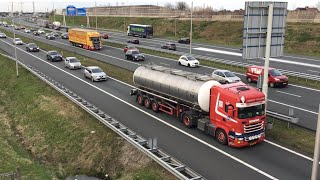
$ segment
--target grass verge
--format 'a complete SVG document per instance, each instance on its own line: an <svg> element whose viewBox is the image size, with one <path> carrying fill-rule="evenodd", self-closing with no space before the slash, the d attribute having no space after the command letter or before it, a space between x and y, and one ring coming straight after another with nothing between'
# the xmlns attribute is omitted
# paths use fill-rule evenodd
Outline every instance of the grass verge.
<svg viewBox="0 0 320 180"><path fill-rule="evenodd" d="M288 129L285 122L268 118L268 121L274 121L273 129L267 131L267 138L282 145L308 155L312 155L313 150L314 146L314 141L315 133L313 132L297 126L292 126ZM70 53L70 56L75 56L84 61L81 62L87 62L87 65L97 65L103 68L106 68L107 72L112 69L109 69L111 65L93 59L89 59L86 57L82 56L60 49L51 46L40 42L36 42L39 46L43 49L48 49L52 50L53 49L61 51L66 55L66 54ZM133 84L132 79L133 72L114 66L111 67L114 68L112 73L109 73L111 76L130 84ZM113 43L108 43L108 45L121 48L124 46ZM294 134L298 134L301 136L298 138L292 138ZM22 40L34 42L36 41L25 38ZM142 51L149 54L148 49L143 49ZM216 68L221 68L216 66L213 63L212 66ZM161 52L156 51L159 53ZM224 64L221 65L225 66ZM237 68L239 67L234 67Z"/></svg>
<svg viewBox="0 0 320 180"><path fill-rule="evenodd" d="M175 179L173 176L134 147L116 134L55 90L24 69L20 69L20 76L16 79L15 72L15 66L14 62L0 55L0 85L0 174L13 171L19 166L22 179L63 179L68 175L84 174L102 178L105 174L109 174L113 179L149 179Z"/></svg>

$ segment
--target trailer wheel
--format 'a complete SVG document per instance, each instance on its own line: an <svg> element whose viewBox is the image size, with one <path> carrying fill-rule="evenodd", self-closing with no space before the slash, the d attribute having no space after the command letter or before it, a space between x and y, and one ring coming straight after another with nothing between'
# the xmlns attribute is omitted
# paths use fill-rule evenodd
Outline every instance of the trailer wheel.
<svg viewBox="0 0 320 180"><path fill-rule="evenodd" d="M159 110L159 104L154 100L152 100L151 103L152 110L155 112L158 112Z"/></svg>
<svg viewBox="0 0 320 180"><path fill-rule="evenodd" d="M137 95L137 100L138 104L142 106L144 103L143 104L144 100L143 102L143 96L140 94Z"/></svg>
<svg viewBox="0 0 320 180"><path fill-rule="evenodd" d="M148 109L152 108L151 107L151 103L150 98L146 97L144 99L144 106Z"/></svg>
<svg viewBox="0 0 320 180"><path fill-rule="evenodd" d="M188 128L190 128L194 127L196 123L195 124L195 120L192 114L193 113L187 112L185 112L182 117L183 124Z"/></svg>
<svg viewBox="0 0 320 180"><path fill-rule="evenodd" d="M223 145L226 145L228 141L227 136L224 130L222 129L217 129L216 132L216 137L219 143Z"/></svg>

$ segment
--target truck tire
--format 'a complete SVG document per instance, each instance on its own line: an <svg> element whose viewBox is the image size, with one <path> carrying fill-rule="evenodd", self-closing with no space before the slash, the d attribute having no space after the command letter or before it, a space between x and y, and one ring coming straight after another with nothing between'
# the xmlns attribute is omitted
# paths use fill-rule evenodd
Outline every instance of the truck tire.
<svg viewBox="0 0 320 180"><path fill-rule="evenodd" d="M144 99L144 106L148 109L152 108L151 107L151 102L150 98L146 97Z"/></svg>
<svg viewBox="0 0 320 180"><path fill-rule="evenodd" d="M182 121L184 125L188 128L191 128L195 126L196 125L196 121L192 113L190 112L185 112L182 116Z"/></svg>
<svg viewBox="0 0 320 180"><path fill-rule="evenodd" d="M159 112L159 105L157 101L153 100L152 99L151 104L152 110L155 112Z"/></svg>
<svg viewBox="0 0 320 180"><path fill-rule="evenodd" d="M224 130L219 128L218 130L217 128L215 135L217 140L220 144L225 145L228 143L228 138Z"/></svg>
<svg viewBox="0 0 320 180"><path fill-rule="evenodd" d="M140 94L138 94L137 97L137 101L139 105L143 106L144 105L143 96Z"/></svg>

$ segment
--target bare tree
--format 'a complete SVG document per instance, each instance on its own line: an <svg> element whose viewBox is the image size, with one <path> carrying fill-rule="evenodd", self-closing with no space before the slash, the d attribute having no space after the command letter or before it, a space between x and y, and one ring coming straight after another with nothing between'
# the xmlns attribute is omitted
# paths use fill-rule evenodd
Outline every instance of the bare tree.
<svg viewBox="0 0 320 180"><path fill-rule="evenodd" d="M182 11L190 9L189 8L187 3L183 1L180 1L176 3L176 9L177 9Z"/></svg>
<svg viewBox="0 0 320 180"><path fill-rule="evenodd" d="M316 6L320 11L320 1L318 1L316 5Z"/></svg>
<svg viewBox="0 0 320 180"><path fill-rule="evenodd" d="M169 2L165 4L164 7L172 9L174 8L174 5L171 3Z"/></svg>

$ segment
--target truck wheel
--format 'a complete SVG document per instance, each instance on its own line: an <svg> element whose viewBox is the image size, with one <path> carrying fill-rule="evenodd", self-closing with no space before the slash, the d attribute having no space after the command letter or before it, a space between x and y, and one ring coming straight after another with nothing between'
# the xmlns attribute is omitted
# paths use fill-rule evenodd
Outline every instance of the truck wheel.
<svg viewBox="0 0 320 180"><path fill-rule="evenodd" d="M222 129L217 129L216 132L216 138L220 144L225 145L226 145L228 141L227 136L224 130Z"/></svg>
<svg viewBox="0 0 320 180"><path fill-rule="evenodd" d="M152 108L151 107L151 103L150 98L146 97L145 99L144 97L144 106L148 109Z"/></svg>
<svg viewBox="0 0 320 180"><path fill-rule="evenodd" d="M158 112L159 110L159 104L154 100L152 100L151 103L152 110L155 112Z"/></svg>
<svg viewBox="0 0 320 180"><path fill-rule="evenodd" d="M252 78L250 77L247 78L247 79L250 84L252 82Z"/></svg>
<svg viewBox="0 0 320 180"><path fill-rule="evenodd" d="M183 124L188 128L191 128L195 126L195 121L191 113L187 112L185 112L182 117Z"/></svg>
<svg viewBox="0 0 320 180"><path fill-rule="evenodd" d="M270 85L271 88L274 88L275 86L275 84L271 82Z"/></svg>
<svg viewBox="0 0 320 180"><path fill-rule="evenodd" d="M137 100L138 104L142 106L143 104L144 106L143 96L140 94L137 95Z"/></svg>

